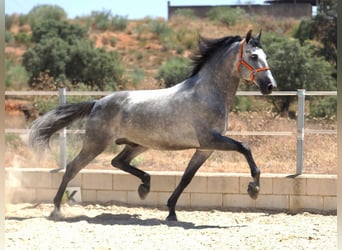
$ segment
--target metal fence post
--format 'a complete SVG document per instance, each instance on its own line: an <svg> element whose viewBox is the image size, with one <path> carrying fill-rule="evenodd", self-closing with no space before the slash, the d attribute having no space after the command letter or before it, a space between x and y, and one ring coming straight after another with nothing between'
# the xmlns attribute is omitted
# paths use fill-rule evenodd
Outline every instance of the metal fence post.
<svg viewBox="0 0 342 250"><path fill-rule="evenodd" d="M66 128L64 128L60 131L59 135L60 153L60 164L59 162L60 168L61 168L65 169L67 164L66 149L66 140L67 142L66 133ZM59 105L61 105L66 104L66 88L59 88Z"/></svg>
<svg viewBox="0 0 342 250"><path fill-rule="evenodd" d="M304 162L304 124L305 104L305 89L298 89L297 92L298 98L297 127L297 161L296 174L298 175L302 174Z"/></svg>

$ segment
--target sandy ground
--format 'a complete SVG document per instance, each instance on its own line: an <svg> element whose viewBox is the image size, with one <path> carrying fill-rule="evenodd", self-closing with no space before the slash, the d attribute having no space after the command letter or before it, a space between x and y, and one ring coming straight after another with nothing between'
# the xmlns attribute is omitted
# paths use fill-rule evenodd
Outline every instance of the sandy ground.
<svg viewBox="0 0 342 250"><path fill-rule="evenodd" d="M178 210L178 216L179 222L166 222L167 211L162 209L108 205L76 205L64 207L66 218L61 221L52 221L47 217L52 209L52 204L17 204L7 206L6 215L6 236L5 245L6 249L95 249L99 250L116 249L223 249L320 249L336 249L337 239L336 227L337 219L336 215L324 215L305 212L297 214L290 214L282 212L258 211L234 211L230 210L224 211L212 210L208 211Z"/></svg>

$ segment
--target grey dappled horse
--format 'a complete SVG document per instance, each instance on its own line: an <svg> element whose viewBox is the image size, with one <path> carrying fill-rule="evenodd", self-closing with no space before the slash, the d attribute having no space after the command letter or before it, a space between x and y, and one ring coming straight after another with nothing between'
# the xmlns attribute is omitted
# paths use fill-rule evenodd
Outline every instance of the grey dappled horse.
<svg viewBox="0 0 342 250"><path fill-rule="evenodd" d="M217 39L207 39L199 36L199 50L192 57L194 66L190 77L182 82L170 88L154 90L124 91L115 92L98 100L59 106L36 120L31 129L29 143L36 151L48 147L50 137L56 132L76 120L84 117L88 117L82 149L76 157L68 164L60 186L54 200L54 211L50 214L53 218L61 215L60 211L61 199L70 180L83 168L106 148L112 142L125 145L124 149L111 161L112 165L141 179L142 183L138 188L138 192L141 199L145 199L150 190L150 175L130 164L133 158L150 148L161 150L173 150L196 149L179 184L167 202L169 213L167 220L177 220L175 208L178 199L185 188L190 182L198 169L208 158L214 150L231 151L237 151L244 155L249 165L253 181L249 183L248 192L251 198L256 199L260 188L260 171L254 162L249 146L223 135L227 127L229 111L237 90L240 79L244 80L260 87L261 94L270 94L276 83L269 68L260 42L261 32L253 38L251 29L243 40L240 36L230 36Z"/></svg>

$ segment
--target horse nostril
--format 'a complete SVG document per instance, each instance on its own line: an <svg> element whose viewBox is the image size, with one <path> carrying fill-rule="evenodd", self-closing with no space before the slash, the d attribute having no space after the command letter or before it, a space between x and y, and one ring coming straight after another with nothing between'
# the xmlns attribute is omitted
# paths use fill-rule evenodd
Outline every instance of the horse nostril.
<svg viewBox="0 0 342 250"><path fill-rule="evenodd" d="M268 84L267 89L269 93L272 92L273 88L273 86L270 82L270 84Z"/></svg>

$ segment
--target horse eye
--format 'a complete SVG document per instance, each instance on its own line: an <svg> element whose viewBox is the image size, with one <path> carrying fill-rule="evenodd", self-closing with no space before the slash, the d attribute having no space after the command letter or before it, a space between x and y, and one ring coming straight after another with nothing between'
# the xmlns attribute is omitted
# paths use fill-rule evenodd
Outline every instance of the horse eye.
<svg viewBox="0 0 342 250"><path fill-rule="evenodd" d="M256 54L252 54L251 57L252 60L254 60L258 59L258 55Z"/></svg>

